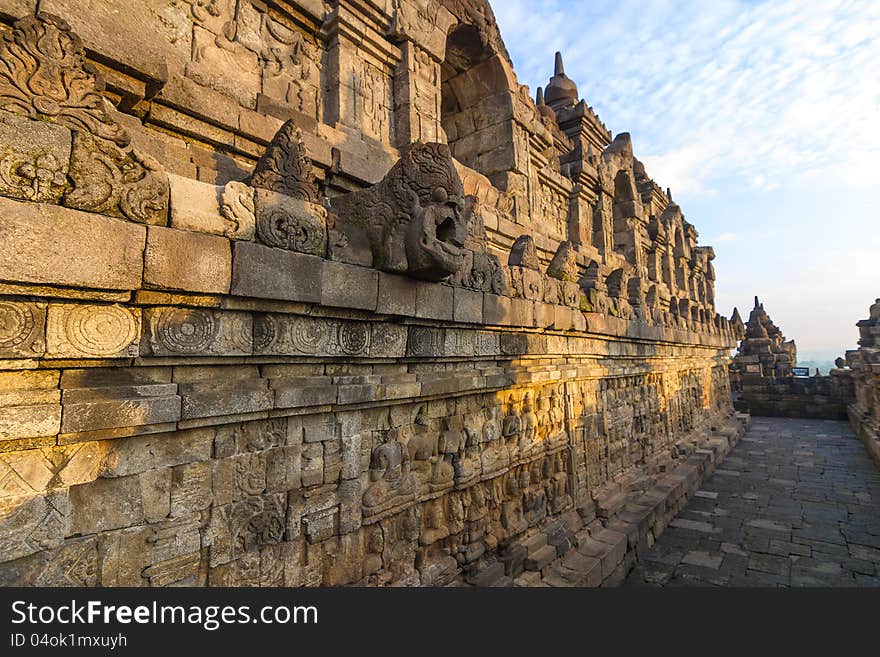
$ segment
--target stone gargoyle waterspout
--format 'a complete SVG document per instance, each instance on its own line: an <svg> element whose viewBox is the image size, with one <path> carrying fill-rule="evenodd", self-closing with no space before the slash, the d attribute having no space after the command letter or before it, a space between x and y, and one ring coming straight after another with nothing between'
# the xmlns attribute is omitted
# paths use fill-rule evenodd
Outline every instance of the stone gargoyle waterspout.
<svg viewBox="0 0 880 657"><path fill-rule="evenodd" d="M459 271L464 264L468 224L473 208L473 199L465 196L462 183L454 166L448 146L436 143L416 143L392 168L382 181L371 187L332 199L331 206L335 235L331 235L330 257L335 260L368 266L429 281L440 281Z"/></svg>

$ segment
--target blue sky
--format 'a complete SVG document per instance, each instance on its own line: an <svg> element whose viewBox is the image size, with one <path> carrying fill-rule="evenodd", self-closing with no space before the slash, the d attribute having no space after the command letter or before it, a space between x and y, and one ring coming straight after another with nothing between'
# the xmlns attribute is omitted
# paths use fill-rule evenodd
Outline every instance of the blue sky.
<svg viewBox="0 0 880 657"><path fill-rule="evenodd" d="M746 318L756 293L787 337L796 339L801 355L836 354L855 347L858 336L854 323L868 316L868 308L880 294L880 9L877 0L844 1L648 0L495 0L493 7L521 83L534 90L550 78L555 50L563 51L567 74L578 83L581 96L595 108L611 132L631 132L636 153L661 187L668 187L700 234L700 243L716 246L717 306L727 316L736 304Z"/></svg>

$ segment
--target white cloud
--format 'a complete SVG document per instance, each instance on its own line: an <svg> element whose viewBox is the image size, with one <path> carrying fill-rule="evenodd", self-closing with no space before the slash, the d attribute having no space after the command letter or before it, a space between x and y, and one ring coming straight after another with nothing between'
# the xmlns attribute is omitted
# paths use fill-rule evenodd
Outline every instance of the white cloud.
<svg viewBox="0 0 880 657"><path fill-rule="evenodd" d="M709 241L713 243L717 243L732 242L738 240L738 235L733 232L727 232L723 233Z"/></svg>
<svg viewBox="0 0 880 657"><path fill-rule="evenodd" d="M699 0L625 0L582 3L576 0L504 0L493 5L521 79L534 87L549 79L555 49L564 52L567 72L579 85L580 91L612 130L632 132L637 153L658 183L686 195L712 195L720 181L767 192L789 182L830 181L844 186L880 183L880 120L880 77L875 69L880 56L880 4L874 0L834 0L806 3L795 0L752 2L725 0L709 3Z"/></svg>

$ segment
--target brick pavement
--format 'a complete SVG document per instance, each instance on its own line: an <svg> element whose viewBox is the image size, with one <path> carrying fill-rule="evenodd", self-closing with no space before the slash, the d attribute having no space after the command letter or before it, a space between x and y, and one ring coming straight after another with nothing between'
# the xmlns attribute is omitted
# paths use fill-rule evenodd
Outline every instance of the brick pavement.
<svg viewBox="0 0 880 657"><path fill-rule="evenodd" d="M624 582L630 586L880 586L880 472L846 423L822 420L754 418L749 432L687 504Z"/></svg>

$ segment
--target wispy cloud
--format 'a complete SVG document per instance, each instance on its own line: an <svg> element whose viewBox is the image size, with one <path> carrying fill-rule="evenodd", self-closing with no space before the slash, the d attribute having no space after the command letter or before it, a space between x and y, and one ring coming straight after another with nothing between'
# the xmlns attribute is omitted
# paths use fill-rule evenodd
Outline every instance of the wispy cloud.
<svg viewBox="0 0 880 657"><path fill-rule="evenodd" d="M875 65L880 59L880 4L874 0L761 1L633 0L582 2L575 0L506 0L493 3L504 37L514 57L521 80L533 87L547 82L555 49L565 53L567 74L578 82L582 96L597 109L612 131L632 131L637 152L659 184L687 195L712 195L721 180L738 179L743 187L769 192L784 182L833 181L845 186L880 183L880 120L880 76Z"/></svg>

